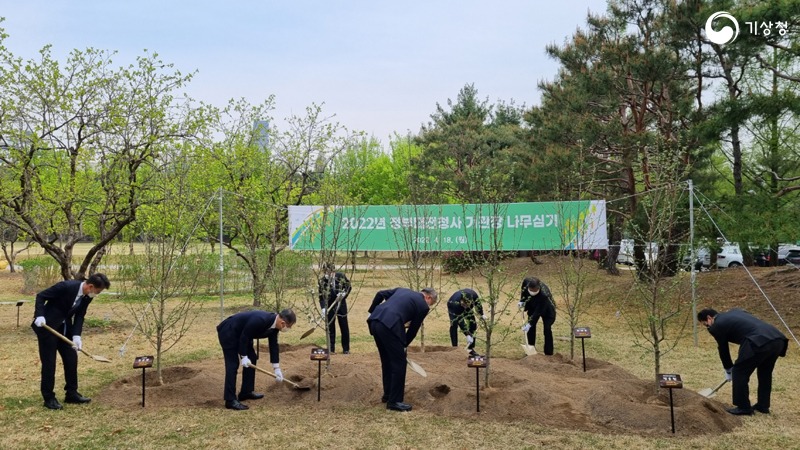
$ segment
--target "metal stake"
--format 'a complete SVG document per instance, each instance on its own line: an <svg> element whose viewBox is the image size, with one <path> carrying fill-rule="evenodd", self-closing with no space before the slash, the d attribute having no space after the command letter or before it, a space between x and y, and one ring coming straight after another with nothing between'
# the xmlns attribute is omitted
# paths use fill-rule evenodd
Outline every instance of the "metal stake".
<svg viewBox="0 0 800 450"><path fill-rule="evenodd" d="M321 360L318 360L318 384L317 382L318 390L318 394L317 398L318 402L320 401L321 391Z"/></svg>
<svg viewBox="0 0 800 450"><path fill-rule="evenodd" d="M476 407L478 414L480 411L480 390L479 385L480 387L479 378L479 369L480 368L476 367Z"/></svg>
<svg viewBox="0 0 800 450"><path fill-rule="evenodd" d="M675 432L675 421L674 417L673 400L672 388L669 388L670 402L671 421L672 431L673 435Z"/></svg>
<svg viewBox="0 0 800 450"><path fill-rule="evenodd" d="M585 338L581 338L582 346L583 367L583 372L586 372L586 366L585 347Z"/></svg>
<svg viewBox="0 0 800 450"><path fill-rule="evenodd" d="M142 370L142 406L144 409L145 405L145 367L143 367Z"/></svg>

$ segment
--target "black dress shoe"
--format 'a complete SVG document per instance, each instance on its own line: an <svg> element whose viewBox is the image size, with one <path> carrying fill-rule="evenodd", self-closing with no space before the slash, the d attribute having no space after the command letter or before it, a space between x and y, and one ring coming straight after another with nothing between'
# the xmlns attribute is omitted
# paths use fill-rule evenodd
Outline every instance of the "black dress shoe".
<svg viewBox="0 0 800 450"><path fill-rule="evenodd" d="M256 400L264 398L264 394L252 392L248 392L250 393L241 393L238 395L238 399L240 402L246 400Z"/></svg>
<svg viewBox="0 0 800 450"><path fill-rule="evenodd" d="M344 352L343 350L343 354L350 354L350 351L349 350L345 350Z"/></svg>
<svg viewBox="0 0 800 450"><path fill-rule="evenodd" d="M727 412L733 415L753 415L753 409L751 408L746 408L748 409L737 407L732 408L726 409Z"/></svg>
<svg viewBox="0 0 800 450"><path fill-rule="evenodd" d="M73 392L71 393L67 393L65 397L65 403L81 404L88 403L92 400L90 398L82 396L79 392Z"/></svg>
<svg viewBox="0 0 800 450"><path fill-rule="evenodd" d="M387 403L387 408L388 410L399 411L403 412L412 410L412 405L401 402L394 402L392 403Z"/></svg>
<svg viewBox="0 0 800 450"><path fill-rule="evenodd" d="M767 408L763 407L758 404L754 404L756 405L753 405L753 410L763 414L770 414L769 408Z"/></svg>
<svg viewBox="0 0 800 450"><path fill-rule="evenodd" d="M54 410L59 410L63 408L63 407L56 398L52 398L44 401L44 406L49 409Z"/></svg>
<svg viewBox="0 0 800 450"><path fill-rule="evenodd" d="M250 408L248 406L241 403L237 400L230 400L232 401L226 401L224 406L228 409L237 410L246 410Z"/></svg>

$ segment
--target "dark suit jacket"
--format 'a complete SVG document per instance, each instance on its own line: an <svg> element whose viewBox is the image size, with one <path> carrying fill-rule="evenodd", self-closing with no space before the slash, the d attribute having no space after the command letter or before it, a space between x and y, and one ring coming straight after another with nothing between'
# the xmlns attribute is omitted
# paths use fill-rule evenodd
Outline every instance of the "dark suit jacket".
<svg viewBox="0 0 800 450"><path fill-rule="evenodd" d="M238 313L228 317L216 327L223 347L236 349L239 355L246 355L252 359L256 356L253 351L253 340L267 338L269 346L271 363L279 363L278 328L270 328L279 314L258 310Z"/></svg>
<svg viewBox="0 0 800 450"><path fill-rule="evenodd" d="M482 315L484 314L483 308L478 295L473 289L465 288L457 291L448 299L448 309L457 305L463 309L458 313L470 312L475 308L479 314ZM463 305L461 304L463 299Z"/></svg>
<svg viewBox="0 0 800 450"><path fill-rule="evenodd" d="M319 281L318 286L320 308L327 308L335 302L337 294L341 292L346 292L343 300L347 298L352 288L350 282L344 273L336 272L333 278L333 280L322 277ZM331 287L331 281L333 281L333 285Z"/></svg>
<svg viewBox="0 0 800 450"><path fill-rule="evenodd" d="M714 337L718 344L718 349L721 361L725 369L731 368L733 364L730 354L729 343L734 343L740 345L739 358L748 359L758 352L761 347L775 340L783 340L786 345L788 339L775 327L756 318L742 309L733 309L724 313L718 313L715 317L714 322L708 329L709 333Z"/></svg>
<svg viewBox="0 0 800 450"><path fill-rule="evenodd" d="M92 300L89 296L82 296L80 305L73 310L73 304L78 293L80 287L83 282L79 280L67 280L58 283L36 294L34 317L44 316L48 325L71 339L74 335L81 336L85 315ZM65 323L66 329L62 328Z"/></svg>
<svg viewBox="0 0 800 450"><path fill-rule="evenodd" d="M546 320L555 321L556 317L556 309L555 302L549 289L546 284L540 281L540 290L538 294L534 296L530 296L528 289L528 282L527 279L522 282L520 301L525 302L524 309L530 317L541 317Z"/></svg>
<svg viewBox="0 0 800 450"><path fill-rule="evenodd" d="M403 288L397 288L388 290L378 291L368 311L370 315L367 323L378 321L402 337L404 324L410 321L410 325L405 332L405 346L407 347L414 339L430 309L421 292Z"/></svg>

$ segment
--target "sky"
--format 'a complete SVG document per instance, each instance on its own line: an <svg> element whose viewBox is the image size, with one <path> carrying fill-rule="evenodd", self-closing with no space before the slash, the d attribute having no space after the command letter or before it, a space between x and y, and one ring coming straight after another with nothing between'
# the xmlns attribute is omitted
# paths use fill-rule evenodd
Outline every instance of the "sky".
<svg viewBox="0 0 800 450"><path fill-rule="evenodd" d="M438 104L445 105L467 84L474 84L481 98L531 106L539 103L538 81L555 79L559 65L545 54L546 45L564 43L579 27L585 28L587 13L604 13L606 0L442 0L385 2L378 0L284 0L280 1L88 0L0 0L1 26L9 36L4 44L16 57L35 58L42 47L51 43L53 54L61 59L74 49L95 48L117 52L115 66L129 65L146 50L157 52L162 60L184 73L198 72L184 91L194 99L222 107L229 100L243 98L255 105L274 95L276 125L292 114L303 115L307 105L324 103L323 112L350 130L361 130L387 144L393 134L418 133L421 125L428 123Z"/></svg>

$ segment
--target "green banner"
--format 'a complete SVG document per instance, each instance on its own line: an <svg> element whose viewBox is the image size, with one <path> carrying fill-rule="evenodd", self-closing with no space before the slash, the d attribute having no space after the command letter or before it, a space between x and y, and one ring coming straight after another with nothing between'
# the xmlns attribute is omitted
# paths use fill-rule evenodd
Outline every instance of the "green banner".
<svg viewBox="0 0 800 450"><path fill-rule="evenodd" d="M386 251L444 251L515 250L604 249L608 247L605 201L582 201L497 204L353 206L289 206L289 225L290 247L296 250L312 250L333 249L343 251L367 250Z"/></svg>

